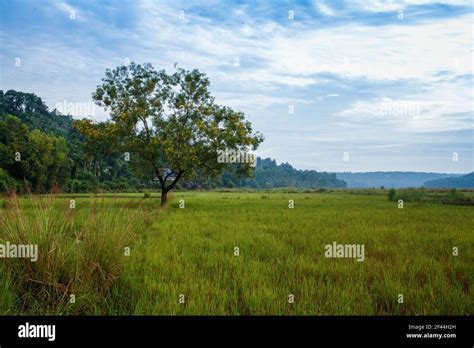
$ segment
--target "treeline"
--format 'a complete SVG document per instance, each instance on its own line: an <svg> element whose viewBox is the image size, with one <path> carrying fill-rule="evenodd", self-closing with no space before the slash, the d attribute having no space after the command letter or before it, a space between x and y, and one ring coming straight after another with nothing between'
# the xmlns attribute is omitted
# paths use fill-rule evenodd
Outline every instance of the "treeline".
<svg viewBox="0 0 474 348"><path fill-rule="evenodd" d="M348 187L353 188L371 188L383 186L387 188L401 188L420 187L424 186L427 181L451 177L460 176L455 174L434 173L420 172L367 172L361 173L344 172L340 173L336 173L337 178L346 182Z"/></svg>
<svg viewBox="0 0 474 348"><path fill-rule="evenodd" d="M10 90L0 92L0 191L33 192L48 192L56 189L64 192L137 191L145 189L159 189L159 183L140 173L139 167L132 170L133 166L122 153L115 152L104 144L88 142L74 127L75 120L69 115L62 115L56 110L50 111L41 98L33 94ZM181 183L179 187L187 189L228 187L233 188L267 188L287 187L306 188L329 187L346 187L345 182L337 179L335 174L324 173L308 170L297 170L287 163L279 165L272 159L258 159L254 177L241 177L238 165L229 165L229 170L216 178L205 178L198 176L193 180Z"/></svg>
<svg viewBox="0 0 474 348"><path fill-rule="evenodd" d="M297 170L287 163L277 164L275 160L268 158L265 159L257 158L257 164L255 170L254 177L250 178L245 178L239 179L236 175L229 172L223 174L221 178L222 185L226 187L239 187L261 188L265 189L286 187L303 188L338 187L346 187L346 182L336 179L336 174L323 172L319 172L312 170Z"/></svg>
<svg viewBox="0 0 474 348"><path fill-rule="evenodd" d="M71 115L61 115L57 110L49 111L42 99L31 93L24 93L10 90L5 93L0 90L0 191L16 191L21 193L26 191L39 192L48 192L56 189L67 192L88 192L104 190L136 190L141 188L150 187L149 183L139 180L132 172L128 164L117 154L106 154L100 149L91 147L84 138L73 126L74 122Z"/></svg>
<svg viewBox="0 0 474 348"><path fill-rule="evenodd" d="M474 188L474 172L473 172L466 175L455 177L446 178L434 180L427 181L425 184L426 187L433 188L447 188L470 189Z"/></svg>

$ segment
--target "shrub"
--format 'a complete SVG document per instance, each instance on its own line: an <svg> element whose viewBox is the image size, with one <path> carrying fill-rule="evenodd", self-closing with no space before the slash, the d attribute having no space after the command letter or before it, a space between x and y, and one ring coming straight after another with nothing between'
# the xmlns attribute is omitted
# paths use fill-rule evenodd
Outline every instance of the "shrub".
<svg viewBox="0 0 474 348"><path fill-rule="evenodd" d="M388 191L388 200L390 201L394 201L396 198L396 190L392 188Z"/></svg>
<svg viewBox="0 0 474 348"><path fill-rule="evenodd" d="M0 193L7 193L15 190L15 181L12 177L8 175L8 173L1 168L0 169Z"/></svg>
<svg viewBox="0 0 474 348"><path fill-rule="evenodd" d="M401 199L405 202L420 202L424 200L429 200L429 198L426 192L426 191L417 190L413 189L408 189L410 190L405 190L398 193L396 199Z"/></svg>
<svg viewBox="0 0 474 348"><path fill-rule="evenodd" d="M88 180L84 180L72 179L67 182L66 190L70 193L79 193L90 192L94 190L96 186L92 186L91 184Z"/></svg>

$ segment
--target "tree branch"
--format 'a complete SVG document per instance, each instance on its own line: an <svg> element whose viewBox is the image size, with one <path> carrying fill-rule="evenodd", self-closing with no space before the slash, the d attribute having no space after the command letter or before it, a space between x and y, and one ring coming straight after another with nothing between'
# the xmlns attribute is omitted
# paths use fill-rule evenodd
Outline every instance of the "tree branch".
<svg viewBox="0 0 474 348"><path fill-rule="evenodd" d="M166 193L167 192L174 188L174 187L178 181L184 173L183 169L182 171L181 169L178 173L178 174L174 180L169 186L165 188Z"/></svg>

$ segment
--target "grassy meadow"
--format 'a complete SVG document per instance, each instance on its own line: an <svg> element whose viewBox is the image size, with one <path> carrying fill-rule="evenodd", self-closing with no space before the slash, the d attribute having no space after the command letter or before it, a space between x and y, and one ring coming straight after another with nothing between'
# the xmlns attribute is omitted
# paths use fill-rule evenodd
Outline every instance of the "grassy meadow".
<svg viewBox="0 0 474 348"><path fill-rule="evenodd" d="M22 259L0 259L0 314L119 315L455 315L474 313L474 233L474 207L436 202L405 202L403 209L398 209L397 202L387 200L386 190L342 190L327 192L293 192L289 191L255 192L174 192L167 209L159 209L159 194L74 195L10 198L0 199L0 243L38 243L39 257L38 262ZM331 243L365 244L365 259L362 263L350 258L325 258L324 246ZM453 256L453 246L458 248L460 256ZM75 199L75 209L70 208L70 199ZM289 200L294 200L294 209L288 208ZM294 295L294 303L289 303L289 294ZM399 294L403 294L403 303L399 303Z"/></svg>

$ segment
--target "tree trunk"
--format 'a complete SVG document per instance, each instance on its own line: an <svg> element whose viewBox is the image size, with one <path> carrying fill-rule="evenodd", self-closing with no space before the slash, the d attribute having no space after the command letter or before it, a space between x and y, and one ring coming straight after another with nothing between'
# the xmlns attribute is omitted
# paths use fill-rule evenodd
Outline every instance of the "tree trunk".
<svg viewBox="0 0 474 348"><path fill-rule="evenodd" d="M161 195L161 207L166 207L167 203L167 196L168 192L172 190L175 186L178 181L181 177L183 175L184 171L179 171L177 176L169 186L166 186L166 181L168 177L168 175L163 178L159 173L158 176L161 186L162 190Z"/></svg>
<svg viewBox="0 0 474 348"><path fill-rule="evenodd" d="M166 189L162 189L161 198L161 207L165 207L167 204L167 195L168 191Z"/></svg>

